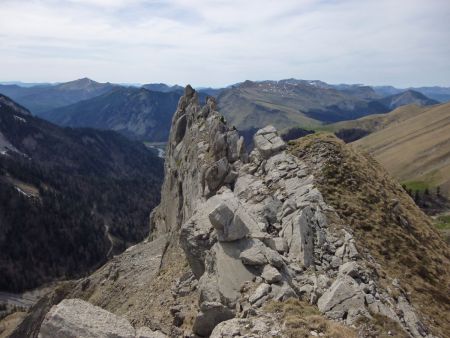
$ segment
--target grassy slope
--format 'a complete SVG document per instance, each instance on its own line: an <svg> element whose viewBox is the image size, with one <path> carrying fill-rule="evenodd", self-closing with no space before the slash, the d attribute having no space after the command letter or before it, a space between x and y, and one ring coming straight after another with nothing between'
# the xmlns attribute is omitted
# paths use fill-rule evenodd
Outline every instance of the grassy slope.
<svg viewBox="0 0 450 338"><path fill-rule="evenodd" d="M272 95L262 95L255 90L246 88L244 89L234 90L223 94L219 99L219 104L220 110L231 124L238 126L242 130L248 129L254 127L260 128L265 126L271 124L281 129L296 124L304 126L312 127L321 125L321 122L308 117L295 108L293 104L288 100L281 101Z"/></svg>
<svg viewBox="0 0 450 338"><path fill-rule="evenodd" d="M328 131L336 131L344 129L358 128L373 132L383 129L391 125L399 123L407 119L417 115L428 109L427 107L420 107L416 105L406 105L398 108L386 114L375 114L363 117L358 119L346 121L339 122L327 125Z"/></svg>
<svg viewBox="0 0 450 338"><path fill-rule="evenodd" d="M393 278L398 278L402 286L417 309L422 312L423 318L438 336L445 336L445 332L450 332L450 319L447 314L450 310L450 272L448 268L450 263L450 255L449 246L443 241L427 216L420 210L397 182L372 158L361 154L329 134L320 133L307 136L290 143L290 151L305 161L314 173L318 185L327 203L331 204L346 225L352 228L360 252L371 255L381 265L373 264L385 287L390 285ZM343 221L334 220L337 226Z"/></svg>
<svg viewBox="0 0 450 338"><path fill-rule="evenodd" d="M433 187L439 185L443 194L450 196L450 102L425 109L420 113L385 128L356 141L355 145L367 151L375 157L388 171L402 182L414 182L424 184Z"/></svg>

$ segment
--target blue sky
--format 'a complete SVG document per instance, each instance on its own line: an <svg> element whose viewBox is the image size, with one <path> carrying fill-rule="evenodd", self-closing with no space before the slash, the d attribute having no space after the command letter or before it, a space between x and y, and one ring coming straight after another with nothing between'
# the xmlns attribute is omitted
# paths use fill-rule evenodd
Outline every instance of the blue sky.
<svg viewBox="0 0 450 338"><path fill-rule="evenodd" d="M18 80L28 82L61 82L87 76L101 82L140 83L159 82L184 84L190 83L196 86L222 86L248 79L255 80L291 78L318 79L332 83L390 84L403 87L409 86L434 85L450 86L450 1L444 0L246 0L0 0L0 81Z"/></svg>

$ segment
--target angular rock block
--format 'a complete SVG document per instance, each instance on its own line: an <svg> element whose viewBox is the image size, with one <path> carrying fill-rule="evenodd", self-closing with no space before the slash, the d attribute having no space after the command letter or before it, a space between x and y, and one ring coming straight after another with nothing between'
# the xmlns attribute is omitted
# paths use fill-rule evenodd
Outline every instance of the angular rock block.
<svg viewBox="0 0 450 338"><path fill-rule="evenodd" d="M39 334L39 338L109 338L113 337L118 338L166 338L166 335L158 331L153 331L146 327L139 328L137 332L127 319L116 315L99 307L79 299L65 299L58 304L52 307L45 317L40 329Z"/></svg>
<svg viewBox="0 0 450 338"><path fill-rule="evenodd" d="M254 142L256 149L258 149L262 156L266 159L279 152L286 148L286 143L278 135L276 129L272 126L268 126L264 128L259 130L258 130L254 137Z"/></svg>

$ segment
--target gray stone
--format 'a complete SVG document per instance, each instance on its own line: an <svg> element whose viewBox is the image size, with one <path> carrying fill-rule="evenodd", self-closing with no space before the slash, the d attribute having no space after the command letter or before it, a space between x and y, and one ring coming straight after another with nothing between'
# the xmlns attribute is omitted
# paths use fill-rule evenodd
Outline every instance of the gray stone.
<svg viewBox="0 0 450 338"><path fill-rule="evenodd" d="M236 130L232 130L234 131L229 131L226 135L228 150L227 152L228 160L232 163L240 159L240 152L243 149L239 149L238 144L240 136Z"/></svg>
<svg viewBox="0 0 450 338"><path fill-rule="evenodd" d="M160 331L154 331L147 327L142 327L138 329L136 333L136 338L167 338L169 337Z"/></svg>
<svg viewBox="0 0 450 338"><path fill-rule="evenodd" d="M285 282L277 284L273 284L271 285L272 289L271 293L273 297L274 300L279 301L284 301L290 298L295 298L298 296L297 295L293 289Z"/></svg>
<svg viewBox="0 0 450 338"><path fill-rule="evenodd" d="M282 280L282 276L276 268L270 265L266 265L263 269L261 276L264 279L269 283L272 284L272 283L276 283Z"/></svg>
<svg viewBox="0 0 450 338"><path fill-rule="evenodd" d="M213 330L216 325L221 322L225 321L234 317L234 313L228 308L219 302L203 302L200 307L200 311L197 316L194 322L193 328L193 332L201 336L209 336Z"/></svg>
<svg viewBox="0 0 450 338"><path fill-rule="evenodd" d="M401 312L403 320L410 331L414 337L423 337L427 336L426 330L423 324L419 319L417 315L411 305L405 297L402 295L398 297L398 308Z"/></svg>
<svg viewBox="0 0 450 338"><path fill-rule="evenodd" d="M222 158L217 161L210 166L206 171L205 176L205 180L208 187L210 191L216 191L220 187L228 173L230 168L229 164L226 158Z"/></svg>
<svg viewBox="0 0 450 338"><path fill-rule="evenodd" d="M270 248L280 253L283 253L287 251L288 247L287 242L285 238L277 237L273 237L275 238L268 238L265 242Z"/></svg>
<svg viewBox="0 0 450 338"><path fill-rule="evenodd" d="M242 252L239 257L245 265L264 265L268 263L268 261L261 246L252 246L252 247Z"/></svg>
<svg viewBox="0 0 450 338"><path fill-rule="evenodd" d="M271 125L267 125L267 126L263 128L258 130L256 133L256 135L261 135L272 134L277 133L277 131L275 127Z"/></svg>
<svg viewBox="0 0 450 338"><path fill-rule="evenodd" d="M295 217L292 222L283 234L288 243L289 249L289 256L295 260L299 260L301 262L307 267L314 263L314 240L312 227L313 225L313 214L310 207L306 207Z"/></svg>
<svg viewBox="0 0 450 338"><path fill-rule="evenodd" d="M212 270L217 279L218 290L220 293L222 299L231 306L240 296L240 290L243 283L247 281L252 280L255 275L243 264L240 258L240 253L254 244L254 240L248 239L244 239L232 242L219 242L214 245L211 250L213 259L215 264Z"/></svg>
<svg viewBox="0 0 450 338"><path fill-rule="evenodd" d="M261 314L256 317L253 316L248 318L236 318L223 322L216 326L210 337L211 338L234 338L232 337L241 338L245 337L248 338L262 338L285 337L282 334L281 324L274 320L274 318L270 316Z"/></svg>
<svg viewBox="0 0 450 338"><path fill-rule="evenodd" d="M114 337L121 338L135 338L135 330L127 320L101 308L79 299L65 299L58 304L52 307L43 320L39 333L39 338L76 338L80 337L87 338L95 338L93 337L106 338Z"/></svg>
<svg viewBox="0 0 450 338"><path fill-rule="evenodd" d="M295 201L291 200L293 199L288 199L283 203L282 210L282 217L284 217L295 211L297 207Z"/></svg>
<svg viewBox="0 0 450 338"><path fill-rule="evenodd" d="M360 272L359 272L361 268L360 268L359 264L353 261L352 261L342 264L339 268L339 274L344 275L348 275L353 278L355 278L359 277Z"/></svg>
<svg viewBox="0 0 450 338"><path fill-rule="evenodd" d="M278 135L276 129L272 126L268 126L262 129L261 129L255 134L254 139L254 143L256 148L264 158L268 158L284 149L285 149L286 145L284 141Z"/></svg>
<svg viewBox="0 0 450 338"><path fill-rule="evenodd" d="M370 316L365 306L365 298L363 293L354 279L347 275L343 275L338 277L331 286L319 299L317 304L320 311L333 319L345 319L347 324L352 324L355 320L361 316Z"/></svg>
<svg viewBox="0 0 450 338"><path fill-rule="evenodd" d="M250 216L239 203L237 199L230 193L220 195L216 195L219 204L212 210L208 216L211 223L216 229L217 231L219 241L233 241L246 237L250 232L257 237L261 231L259 226L255 219Z"/></svg>
<svg viewBox="0 0 450 338"><path fill-rule="evenodd" d="M200 278L198 283L199 297L199 303L208 302L220 302L221 296L219 290L219 284L215 275L210 273L204 273Z"/></svg>
<svg viewBox="0 0 450 338"><path fill-rule="evenodd" d="M192 86L188 84L185 88L184 91L184 95L186 98L190 98L194 95L195 91L192 87Z"/></svg>
<svg viewBox="0 0 450 338"><path fill-rule="evenodd" d="M220 238L219 236L219 240L228 241L232 241L243 238L249 233L249 229L247 224L242 218L242 212L236 212L234 216L233 221L224 230L223 236Z"/></svg>
<svg viewBox="0 0 450 338"><path fill-rule="evenodd" d="M217 207L212 210L209 214L209 220L216 230L220 231L224 231L224 229L228 227L233 220L234 216L234 212L230 209L228 205L223 202L222 202L217 205Z"/></svg>
<svg viewBox="0 0 450 338"><path fill-rule="evenodd" d="M186 132L187 120L185 113L184 115L180 116L177 121L176 120L175 127L174 136L175 144L178 144L183 138Z"/></svg>
<svg viewBox="0 0 450 338"><path fill-rule="evenodd" d="M284 265L284 261L282 257L279 253L275 251L270 248L264 248L264 253L269 263L274 266L278 268L282 268Z"/></svg>
<svg viewBox="0 0 450 338"><path fill-rule="evenodd" d="M252 304L268 294L271 290L271 286L269 284L263 283L259 285L255 291L249 298L249 302Z"/></svg>

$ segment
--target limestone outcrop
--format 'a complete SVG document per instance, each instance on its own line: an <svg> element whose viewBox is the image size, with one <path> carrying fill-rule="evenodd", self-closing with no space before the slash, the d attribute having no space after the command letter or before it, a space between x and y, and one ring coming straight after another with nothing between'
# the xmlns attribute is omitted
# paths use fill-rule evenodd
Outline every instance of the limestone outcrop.
<svg viewBox="0 0 450 338"><path fill-rule="evenodd" d="M45 317L40 329L39 338L114 338L163 338L168 336L160 332L153 331L148 328L144 327L135 330L133 326L124 318L118 316L101 308L79 299L65 299L58 304L52 307Z"/></svg>
<svg viewBox="0 0 450 338"><path fill-rule="evenodd" d="M235 182L240 165L246 160L246 155L243 139L234 128L228 127L223 117L216 110L215 99L211 97L207 99L206 106L200 107L197 94L191 87L187 85L184 96L180 98L177 109L172 120L172 127L166 151L165 178L161 193L161 202L151 215L151 230L154 237L162 233L177 231L193 214L205 202L205 198L214 195L221 186L232 186Z"/></svg>
<svg viewBox="0 0 450 338"><path fill-rule="evenodd" d="M243 148L243 142L236 131L229 128L218 112L212 99L202 108L198 105L195 93L188 87L175 115L166 162L166 180L164 184L161 205L152 215L152 223L155 233L167 231L179 232L179 240L192 270L198 281L198 313L194 321L193 332L200 336L208 336L218 324L230 319L236 324L238 318L256 317L264 304L274 300L285 300L291 297L305 299L318 306L319 310L329 318L353 325L361 318L371 319L374 314L385 316L402 326L406 333L421 338L420 322L408 321L403 314L415 310L408 304L408 311L398 311L404 304L394 299L378 284L378 278L358 251L350 229L333 227L329 219L339 217L325 201L305 163L286 150L287 146L272 126L261 129L254 136L255 149L247 156Z"/></svg>

